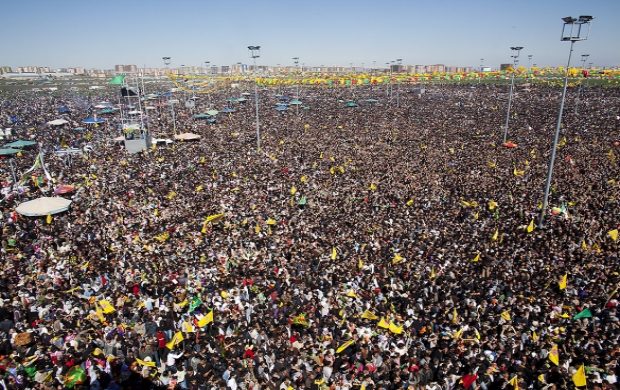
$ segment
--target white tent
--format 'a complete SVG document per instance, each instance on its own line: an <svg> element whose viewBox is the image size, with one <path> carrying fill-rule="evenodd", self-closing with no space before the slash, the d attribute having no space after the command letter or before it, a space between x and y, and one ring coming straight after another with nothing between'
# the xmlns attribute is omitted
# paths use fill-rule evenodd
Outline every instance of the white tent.
<svg viewBox="0 0 620 390"><path fill-rule="evenodd" d="M58 119L54 120L47 122L47 124L56 126L61 125L68 123L70 123L66 120L62 119Z"/></svg>
<svg viewBox="0 0 620 390"><path fill-rule="evenodd" d="M27 202L21 203L15 210L20 214L26 216L43 216L60 213L68 210L72 202L73 201L60 197L41 197Z"/></svg>
<svg viewBox="0 0 620 390"><path fill-rule="evenodd" d="M182 134L174 135L175 140L176 139L183 140L193 140L200 139L201 137L201 136L196 134L190 133L184 133Z"/></svg>

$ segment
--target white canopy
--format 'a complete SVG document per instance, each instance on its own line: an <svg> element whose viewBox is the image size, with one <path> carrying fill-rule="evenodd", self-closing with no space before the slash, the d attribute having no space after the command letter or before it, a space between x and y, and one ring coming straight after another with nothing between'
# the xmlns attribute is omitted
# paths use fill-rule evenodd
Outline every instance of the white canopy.
<svg viewBox="0 0 620 390"><path fill-rule="evenodd" d="M201 137L201 136L196 134L190 133L184 133L182 134L174 135L175 140L176 139L183 140L193 140L200 139Z"/></svg>
<svg viewBox="0 0 620 390"><path fill-rule="evenodd" d="M70 123L66 120L62 119L55 119L57 120L53 120L46 123L50 125L56 125L54 126L60 125L64 125L62 124Z"/></svg>
<svg viewBox="0 0 620 390"><path fill-rule="evenodd" d="M60 197L41 197L27 202L21 203L15 210L20 214L26 216L43 216L60 213L68 210L72 202L73 201Z"/></svg>

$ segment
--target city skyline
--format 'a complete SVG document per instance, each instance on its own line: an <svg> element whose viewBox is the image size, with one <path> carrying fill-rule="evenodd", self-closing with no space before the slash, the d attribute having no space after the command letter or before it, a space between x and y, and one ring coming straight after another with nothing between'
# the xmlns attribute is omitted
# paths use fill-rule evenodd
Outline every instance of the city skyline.
<svg viewBox="0 0 620 390"><path fill-rule="evenodd" d="M47 66L53 69L79 66L86 69L113 69L114 65L126 63L149 68L164 68L162 57L171 56L171 68L186 66L202 67L206 61L219 66L250 62L247 51L249 45L261 45L261 56L256 63L268 66L292 66L297 56L300 66L349 66L378 69L399 58L406 64L441 64L477 68L482 64L494 68L510 61L510 46L523 45L518 64L526 67L536 64L540 67L565 66L569 49L567 44L559 41L564 16L594 15L590 39L575 46L572 66L579 66L576 58L582 54L590 54L589 61L598 67L620 66L620 27L614 19L620 12L620 2L594 0L585 4L576 0L540 2L525 0L516 5L509 3L478 5L448 0L439 7L433 3L387 1L379 3L364 0L331 2L321 0L308 4L270 0L259 2L240 0L216 3L189 0L173 7L159 0L128 2L113 0L104 4L69 0L53 3L34 0L26 7L20 2L6 3L3 8L9 17L0 26L5 38L5 57L2 64L14 68L21 66ZM98 24L91 16L95 15L106 24ZM37 27L24 29L24 21Z"/></svg>

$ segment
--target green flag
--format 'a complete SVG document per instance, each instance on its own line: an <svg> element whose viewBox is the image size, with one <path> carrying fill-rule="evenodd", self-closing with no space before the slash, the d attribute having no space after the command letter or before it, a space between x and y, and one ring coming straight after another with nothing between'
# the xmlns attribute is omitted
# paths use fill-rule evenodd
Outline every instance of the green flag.
<svg viewBox="0 0 620 390"><path fill-rule="evenodd" d="M116 85L120 85L122 84L125 77L125 75L116 75L118 76L114 76L109 83L110 84Z"/></svg>
<svg viewBox="0 0 620 390"><path fill-rule="evenodd" d="M73 366L66 375L65 386L71 389L76 385L81 384L85 382L87 377L86 372L79 366Z"/></svg>
<svg viewBox="0 0 620 390"><path fill-rule="evenodd" d="M189 313L193 312L196 308L202 304L202 302L200 298L198 297L193 297L190 303L189 309L188 313Z"/></svg>
<svg viewBox="0 0 620 390"><path fill-rule="evenodd" d="M573 319L589 318L593 316L591 311L590 308L587 308L585 309L573 317Z"/></svg>

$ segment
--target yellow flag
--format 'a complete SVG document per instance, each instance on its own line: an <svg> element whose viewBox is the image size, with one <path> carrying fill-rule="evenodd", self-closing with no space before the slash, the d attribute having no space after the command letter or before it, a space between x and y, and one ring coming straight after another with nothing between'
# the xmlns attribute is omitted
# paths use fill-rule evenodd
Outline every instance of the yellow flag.
<svg viewBox="0 0 620 390"><path fill-rule="evenodd" d="M370 190L374 190L373 191L377 189L377 186L373 183L371 183L369 187Z"/></svg>
<svg viewBox="0 0 620 390"><path fill-rule="evenodd" d="M434 265L431 270L430 277L431 279L435 278L436 274L435 276Z"/></svg>
<svg viewBox="0 0 620 390"><path fill-rule="evenodd" d="M519 171L519 170L516 169L516 166L513 170L513 174L516 176L523 176L524 174L524 170Z"/></svg>
<svg viewBox="0 0 620 390"><path fill-rule="evenodd" d="M407 206L411 206L414 202L413 200L410 200L406 202Z"/></svg>
<svg viewBox="0 0 620 390"><path fill-rule="evenodd" d="M534 230L534 221L533 218L527 228L527 232L530 233Z"/></svg>
<svg viewBox="0 0 620 390"><path fill-rule="evenodd" d="M403 329L401 325L401 327L399 327L394 324L390 322L389 325L389 331L395 334L401 334Z"/></svg>
<svg viewBox="0 0 620 390"><path fill-rule="evenodd" d="M562 290L566 288L567 284L567 274L565 274L562 278L562 280L558 282L560 290Z"/></svg>
<svg viewBox="0 0 620 390"><path fill-rule="evenodd" d="M358 269L362 269L363 267L363 263L361 259L358 259Z"/></svg>
<svg viewBox="0 0 620 390"><path fill-rule="evenodd" d="M212 311L203 317L197 322L199 328L200 327L201 328L207 325L212 322L213 322L213 311Z"/></svg>
<svg viewBox="0 0 620 390"><path fill-rule="evenodd" d="M474 219L477 220L478 220L479 216L479 213L477 213L474 215Z"/></svg>
<svg viewBox="0 0 620 390"><path fill-rule="evenodd" d="M141 365L143 366L152 367L156 367L156 363L154 362L146 362L138 358L136 358L136 362Z"/></svg>
<svg viewBox="0 0 620 390"><path fill-rule="evenodd" d="M497 228L496 231L492 237L492 240L495 241L497 240L499 233Z"/></svg>
<svg viewBox="0 0 620 390"><path fill-rule="evenodd" d="M493 161L489 161L488 160L487 165L492 168L496 166L496 163L492 162Z"/></svg>
<svg viewBox="0 0 620 390"><path fill-rule="evenodd" d="M203 188L203 186L201 185L196 188L196 192L200 192Z"/></svg>
<svg viewBox="0 0 620 390"><path fill-rule="evenodd" d="M536 332L533 332L532 337L533 341L537 341L538 340L538 336Z"/></svg>
<svg viewBox="0 0 620 390"><path fill-rule="evenodd" d="M548 355L550 362L551 360L554 364L559 365L559 353L556 345L554 345L550 351Z"/></svg>
<svg viewBox="0 0 620 390"><path fill-rule="evenodd" d="M452 321L455 325L456 324L459 322L458 319L458 314L456 308L453 309L452 317L453 316Z"/></svg>
<svg viewBox="0 0 620 390"><path fill-rule="evenodd" d="M462 336L463 330L462 328L460 329L456 332L453 334L453 338L456 339L460 338Z"/></svg>
<svg viewBox="0 0 620 390"><path fill-rule="evenodd" d="M179 343L184 340L184 338L181 332L176 332L171 340L171 341L166 344L166 347L171 350Z"/></svg>
<svg viewBox="0 0 620 390"><path fill-rule="evenodd" d="M573 374L572 378L573 382L576 387L582 387L586 386L587 383L586 378L584 365L582 364L575 374Z"/></svg>
<svg viewBox="0 0 620 390"><path fill-rule="evenodd" d="M46 221L48 225L52 223L52 218L51 214L48 214L46 220Z"/></svg>
<svg viewBox="0 0 620 390"><path fill-rule="evenodd" d="M337 256L337 252L335 247L333 247L332 250L331 255L331 259L334 260L335 260Z"/></svg>
<svg viewBox="0 0 620 390"><path fill-rule="evenodd" d="M354 340L350 340L344 343L337 349L336 353L340 353L346 349L354 343Z"/></svg>
<svg viewBox="0 0 620 390"><path fill-rule="evenodd" d="M268 218L267 223L269 225L275 225L277 224L276 220L272 219L273 218Z"/></svg>
<svg viewBox="0 0 620 390"><path fill-rule="evenodd" d="M519 377L515 376L507 383L512 386L513 386L514 390L518 390L518 378Z"/></svg>
<svg viewBox="0 0 620 390"><path fill-rule="evenodd" d="M582 240L582 248L583 250L587 250L588 248L587 244L586 244L585 240L586 239Z"/></svg>
<svg viewBox="0 0 620 390"><path fill-rule="evenodd" d="M494 210L498 205L498 203L494 201L489 201L488 205L489 209L490 210Z"/></svg>
<svg viewBox="0 0 620 390"><path fill-rule="evenodd" d="M368 310L367 310L362 314L361 318L366 319L375 320L379 318L373 313Z"/></svg>
<svg viewBox="0 0 620 390"><path fill-rule="evenodd" d="M545 381L544 374L540 374L538 377L538 380L542 382L542 383L546 383Z"/></svg>
<svg viewBox="0 0 620 390"><path fill-rule="evenodd" d="M501 313L501 316L504 320L509 321L511 320L511 317L509 312L507 311L505 311Z"/></svg>
<svg viewBox="0 0 620 390"><path fill-rule="evenodd" d="M293 196L294 195L297 193L297 190L295 186L292 186L291 190L290 188L290 192Z"/></svg>
<svg viewBox="0 0 620 390"><path fill-rule="evenodd" d="M303 184L304 183L307 182L307 178L306 176L302 176L300 180Z"/></svg>
<svg viewBox="0 0 620 390"><path fill-rule="evenodd" d="M386 318L381 318L380 322L378 324L379 327L383 328L388 329L390 325L385 319Z"/></svg>
<svg viewBox="0 0 620 390"><path fill-rule="evenodd" d="M608 155L611 162L614 163L615 161L615 157L613 152L614 151L610 149L609 153Z"/></svg>
<svg viewBox="0 0 620 390"><path fill-rule="evenodd" d="M113 307L109 301L105 300L100 300L99 303L102 309L102 312L105 314L109 314L115 312L115 308Z"/></svg>
<svg viewBox="0 0 620 390"><path fill-rule="evenodd" d="M618 229L615 229L610 231L606 234L609 235L612 239L613 241L617 241L618 237Z"/></svg>
<svg viewBox="0 0 620 390"><path fill-rule="evenodd" d="M471 261L474 262L478 262L480 259L480 254L477 254L473 260Z"/></svg>
<svg viewBox="0 0 620 390"><path fill-rule="evenodd" d="M255 229L255 233L258 234L261 232L261 229L259 225L257 224L256 223Z"/></svg>
<svg viewBox="0 0 620 390"><path fill-rule="evenodd" d="M357 296L353 290L352 288L347 294L348 297L357 298Z"/></svg>
<svg viewBox="0 0 620 390"><path fill-rule="evenodd" d="M393 259L392 262L394 264L396 264L404 260L399 254L395 254Z"/></svg>

